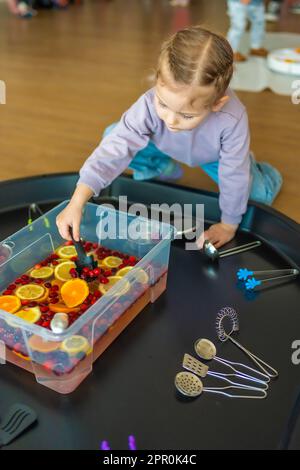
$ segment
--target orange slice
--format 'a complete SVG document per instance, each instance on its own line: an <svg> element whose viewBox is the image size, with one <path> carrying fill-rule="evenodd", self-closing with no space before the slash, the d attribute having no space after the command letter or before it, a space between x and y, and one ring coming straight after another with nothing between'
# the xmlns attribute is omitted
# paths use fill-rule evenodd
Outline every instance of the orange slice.
<svg viewBox="0 0 300 470"><path fill-rule="evenodd" d="M123 262L124 261L120 258L115 256L109 256L105 258L102 261L103 266L109 268L116 268L120 266Z"/></svg>
<svg viewBox="0 0 300 470"><path fill-rule="evenodd" d="M36 279L40 278L41 279L49 279L53 274L53 268L49 267L45 266L47 267L42 267L38 269L35 269L30 272L30 277Z"/></svg>
<svg viewBox="0 0 300 470"><path fill-rule="evenodd" d="M59 313L63 313L78 312L79 310L80 309L76 307L70 308L65 305L66 304L61 303L58 303L54 304L49 304L49 308L52 312Z"/></svg>
<svg viewBox="0 0 300 470"><path fill-rule="evenodd" d="M28 285L23 285L17 288L15 292L16 295L22 300L35 300L41 298L45 293L45 289L42 285L34 284L26 284Z"/></svg>
<svg viewBox="0 0 300 470"><path fill-rule="evenodd" d="M20 308L21 304L20 300L17 296L13 295L4 295L0 296L0 309L10 313L14 313Z"/></svg>
<svg viewBox="0 0 300 470"><path fill-rule="evenodd" d="M86 299L89 294L89 288L87 284L84 280L80 279L73 279L66 282L61 288L61 295L62 299L67 306L67 307L72 308L77 306L81 304Z"/></svg>
<svg viewBox="0 0 300 470"><path fill-rule="evenodd" d="M57 252L58 256L61 258L65 259L69 259L75 256L77 256L77 252L75 248L75 246L71 245L67 246L64 246L58 249Z"/></svg>
<svg viewBox="0 0 300 470"><path fill-rule="evenodd" d="M122 280L122 276L111 276L106 278L110 281L106 284L101 284L99 285L99 289L102 294L106 294L118 281ZM130 288L130 284L127 280L126 283L122 285L121 285L120 289L115 292L114 295L123 295L127 293Z"/></svg>
<svg viewBox="0 0 300 470"><path fill-rule="evenodd" d="M28 322L29 323L35 323L40 319L41 315L41 311L40 311L39 307L32 307L34 308L20 310L16 313L15 313L14 317L17 317L22 319Z"/></svg>
<svg viewBox="0 0 300 470"><path fill-rule="evenodd" d="M55 267L54 274L56 279L62 282L65 282L72 279L72 275L71 277L70 272L71 269L76 267L75 263L71 261L66 261L62 263L60 263Z"/></svg>
<svg viewBox="0 0 300 470"><path fill-rule="evenodd" d="M60 342L46 341L41 337L37 335L34 335L29 338L28 343L29 347L33 350L38 352L47 353L57 350L60 346L61 344Z"/></svg>

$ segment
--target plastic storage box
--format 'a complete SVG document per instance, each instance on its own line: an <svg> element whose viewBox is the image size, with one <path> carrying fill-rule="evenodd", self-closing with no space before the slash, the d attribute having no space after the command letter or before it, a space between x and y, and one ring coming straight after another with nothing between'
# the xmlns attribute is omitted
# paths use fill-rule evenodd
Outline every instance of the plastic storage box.
<svg viewBox="0 0 300 470"><path fill-rule="evenodd" d="M150 302L154 302L166 288L170 246L175 230L173 226L139 217L88 202L84 210L81 226L81 236L85 239L101 245L136 257L140 260L134 269L127 274L61 334L55 334L51 331L35 324L31 324L0 309L0 347L6 360L34 374L38 383L48 387L59 393L66 394L74 391L92 370L93 363L122 331L143 309ZM65 201L32 223L11 236L0 245L2 256L0 263L0 292L2 293L7 285L50 254L65 241L60 236L56 226L56 217L69 202ZM66 354L60 347L66 339L76 336L87 339L88 348L79 354ZM35 350L30 346L30 339L33 335L43 342L43 352ZM108 228L114 229L115 233L107 238ZM141 283L141 269L147 274Z"/></svg>

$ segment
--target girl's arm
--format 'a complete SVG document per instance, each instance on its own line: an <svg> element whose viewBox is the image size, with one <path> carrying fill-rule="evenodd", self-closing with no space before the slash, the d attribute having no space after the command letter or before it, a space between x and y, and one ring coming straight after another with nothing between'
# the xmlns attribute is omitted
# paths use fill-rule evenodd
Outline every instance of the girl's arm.
<svg viewBox="0 0 300 470"><path fill-rule="evenodd" d="M70 240L70 227L72 227L75 240L79 240L80 232L79 228L83 209L87 201L94 195L99 195L100 191L107 186L126 169L137 152L148 144L149 139L151 135L155 130L154 114L151 113L151 105L149 96L145 94L124 114L118 124L109 135L104 138L100 144L86 161L80 171L80 177L77 183L76 189L68 205L58 216L56 222L61 235L65 240Z"/></svg>

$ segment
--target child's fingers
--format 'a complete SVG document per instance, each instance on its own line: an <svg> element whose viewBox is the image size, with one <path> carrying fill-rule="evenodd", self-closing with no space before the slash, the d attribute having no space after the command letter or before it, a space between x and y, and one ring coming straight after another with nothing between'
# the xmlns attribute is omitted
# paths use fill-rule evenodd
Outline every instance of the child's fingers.
<svg viewBox="0 0 300 470"><path fill-rule="evenodd" d="M70 224L68 223L60 223L58 226L60 234L65 240L71 240L70 229Z"/></svg>
<svg viewBox="0 0 300 470"><path fill-rule="evenodd" d="M73 233L73 237L75 241L79 241L80 237L80 219L78 219L76 218L73 222L72 229Z"/></svg>

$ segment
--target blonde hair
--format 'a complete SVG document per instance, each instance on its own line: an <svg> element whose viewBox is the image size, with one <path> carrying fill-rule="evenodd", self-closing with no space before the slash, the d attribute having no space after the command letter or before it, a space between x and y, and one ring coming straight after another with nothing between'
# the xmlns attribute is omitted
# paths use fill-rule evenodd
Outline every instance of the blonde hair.
<svg viewBox="0 0 300 470"><path fill-rule="evenodd" d="M164 42L162 46L159 58L156 76L166 83L167 79L162 70L163 66L167 64L168 70L175 82L187 85L208 86L213 85L215 89L215 93L213 97L214 102L218 101L224 95L232 77L233 71L233 52L231 47L227 40L223 37L199 26L194 26L177 32Z"/></svg>

